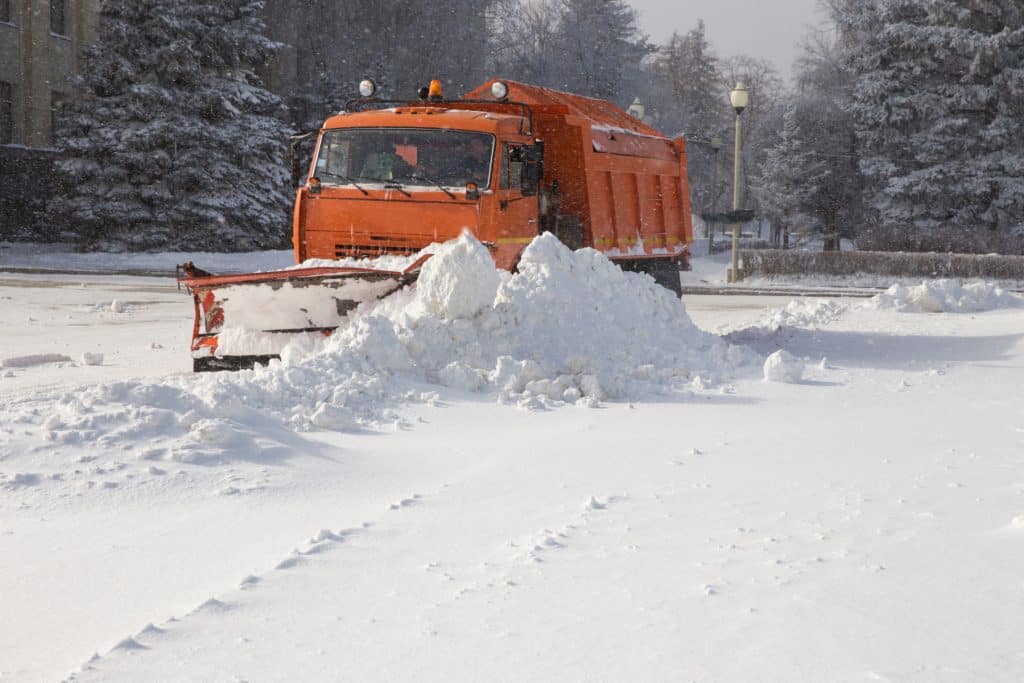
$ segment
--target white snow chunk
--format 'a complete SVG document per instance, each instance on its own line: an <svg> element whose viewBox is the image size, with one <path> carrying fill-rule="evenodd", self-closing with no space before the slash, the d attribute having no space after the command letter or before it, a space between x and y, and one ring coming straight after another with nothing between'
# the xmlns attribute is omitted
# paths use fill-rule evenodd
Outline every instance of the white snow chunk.
<svg viewBox="0 0 1024 683"><path fill-rule="evenodd" d="M123 313L125 310L125 305L120 301L116 299L111 301L109 306L109 310L114 313Z"/></svg>
<svg viewBox="0 0 1024 683"><path fill-rule="evenodd" d="M316 426L326 429L340 431L358 427L358 423L355 418L351 409L341 406L325 403L317 407L310 419L311 423Z"/></svg>
<svg viewBox="0 0 1024 683"><path fill-rule="evenodd" d="M81 357L81 361L83 365L94 366L102 365L104 358L104 354L96 352L84 352Z"/></svg>
<svg viewBox="0 0 1024 683"><path fill-rule="evenodd" d="M417 281L417 296L425 309L443 320L472 317L493 303L500 281L500 277L488 250L468 232L464 232L459 238L443 245L423 267Z"/></svg>
<svg viewBox="0 0 1024 683"><path fill-rule="evenodd" d="M804 369L804 362L783 349L772 354L765 360L763 369L765 381L774 382L795 383L802 380Z"/></svg>

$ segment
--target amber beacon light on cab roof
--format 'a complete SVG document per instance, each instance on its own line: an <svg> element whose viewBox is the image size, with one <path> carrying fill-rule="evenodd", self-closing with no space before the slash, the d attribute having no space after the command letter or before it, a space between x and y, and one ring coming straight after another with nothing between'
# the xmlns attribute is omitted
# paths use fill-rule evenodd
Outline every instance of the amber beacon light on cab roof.
<svg viewBox="0 0 1024 683"><path fill-rule="evenodd" d="M489 248L499 268L514 269L522 249L538 234L551 232L570 248L595 247L624 268L646 272L674 292L680 291L679 271L687 268L692 231L685 139L670 139L609 102L510 81L492 79L458 99L445 100L439 80L420 90L418 101L379 100L373 81L360 83L361 99L350 101L340 113L327 119L318 133L311 166L304 174L293 154L293 179L297 187L293 218L293 239L296 261L413 254L432 243L450 240L467 229ZM332 332L358 303L379 298L415 280L421 260L401 272L353 268L304 268L248 275L214 276L186 263L180 279L195 297L196 311L192 348L196 370L244 367L273 358L287 334ZM222 336L227 328L245 328L280 338L275 342L265 339L262 348L229 349Z"/></svg>

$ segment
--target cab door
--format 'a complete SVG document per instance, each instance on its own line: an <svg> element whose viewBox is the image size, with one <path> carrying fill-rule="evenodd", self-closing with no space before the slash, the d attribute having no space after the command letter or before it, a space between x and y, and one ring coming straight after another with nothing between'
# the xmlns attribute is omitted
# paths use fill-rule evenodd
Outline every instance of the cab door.
<svg viewBox="0 0 1024 683"><path fill-rule="evenodd" d="M494 192L496 200L494 207L495 242L497 247L496 262L499 267L511 269L523 248L539 234L538 205L538 198L536 194L523 196L523 176L526 166L526 143L504 142L499 146L498 174Z"/></svg>

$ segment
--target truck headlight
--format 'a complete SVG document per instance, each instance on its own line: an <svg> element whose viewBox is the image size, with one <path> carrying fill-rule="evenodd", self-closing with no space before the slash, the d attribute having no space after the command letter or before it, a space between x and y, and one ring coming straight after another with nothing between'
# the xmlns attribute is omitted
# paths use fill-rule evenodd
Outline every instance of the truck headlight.
<svg viewBox="0 0 1024 683"><path fill-rule="evenodd" d="M499 100L505 99L508 95L508 88L507 84L501 81L495 81L491 87L491 92L494 97Z"/></svg>

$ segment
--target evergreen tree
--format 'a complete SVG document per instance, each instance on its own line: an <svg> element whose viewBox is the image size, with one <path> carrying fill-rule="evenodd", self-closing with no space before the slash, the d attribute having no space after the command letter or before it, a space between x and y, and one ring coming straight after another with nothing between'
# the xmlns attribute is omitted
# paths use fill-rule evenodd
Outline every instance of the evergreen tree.
<svg viewBox="0 0 1024 683"><path fill-rule="evenodd" d="M713 131L718 131L728 119L727 90L721 86L723 78L719 66L719 61L707 40L704 22L700 20L695 28L683 35L673 33L666 45L662 46L654 63L653 68L668 99L659 109L659 121L666 130L685 131L709 136Z"/></svg>
<svg viewBox="0 0 1024 683"><path fill-rule="evenodd" d="M557 58L552 64L556 78L555 87L587 96L616 102L625 108L629 102L629 84L638 79L643 59L655 49L639 31L637 12L624 0L561 0L559 25L554 43Z"/></svg>
<svg viewBox="0 0 1024 683"><path fill-rule="evenodd" d="M636 86L642 79L644 58L655 49L639 31L637 13L623 0L498 0L494 4L493 24L497 30L496 66L511 78L614 102L625 108L637 94Z"/></svg>
<svg viewBox="0 0 1024 683"><path fill-rule="evenodd" d="M861 191L863 185L858 165L857 147L851 117L846 108L852 93L852 83L840 45L832 37L822 33L812 33L805 41L796 65L797 90L788 96L791 101L784 114L777 141L770 144L754 186L760 206L773 222L773 238L778 241L778 228L822 235L825 250L839 249L839 237L855 238L861 222Z"/></svg>
<svg viewBox="0 0 1024 683"><path fill-rule="evenodd" d="M797 108L793 106L786 110L780 138L776 144L768 148L755 185L764 217L771 221L774 229L787 234L791 231L809 231L813 229L813 200L816 188L827 178L828 172L810 148L799 122Z"/></svg>
<svg viewBox="0 0 1024 683"><path fill-rule="evenodd" d="M715 169L722 155L714 151L709 144L710 139L721 132L730 120L726 88L722 86L723 77L719 67L719 61L707 40L703 20L695 28L683 35L674 32L666 44L661 47L651 67L653 77L650 90L650 108L655 116L655 122L662 131L671 135L685 133L692 143L688 148L689 172L693 202L698 212L711 211L716 200L722 194L727 173L724 168Z"/></svg>
<svg viewBox="0 0 1024 683"><path fill-rule="evenodd" d="M857 78L851 109L856 125L866 185L866 198L879 218L876 233L884 233L895 248L991 249L1024 224L1024 122L1022 116L1024 49L1024 10L1016 0L874 0L840 8L841 27L857 39L850 63Z"/></svg>
<svg viewBox="0 0 1024 683"><path fill-rule="evenodd" d="M68 190L51 205L54 215L78 231L84 248L239 250L287 246L290 237L289 220L290 191L285 157L287 129L276 117L281 105L277 97L262 88L252 68L265 62L276 46L263 36L260 0L185 3L178 0L106 0L101 8L98 43L85 51L80 97L69 101L59 117L58 135L67 157L59 164Z"/></svg>

